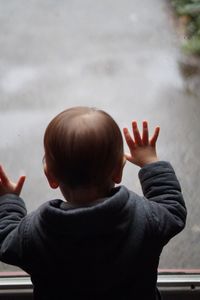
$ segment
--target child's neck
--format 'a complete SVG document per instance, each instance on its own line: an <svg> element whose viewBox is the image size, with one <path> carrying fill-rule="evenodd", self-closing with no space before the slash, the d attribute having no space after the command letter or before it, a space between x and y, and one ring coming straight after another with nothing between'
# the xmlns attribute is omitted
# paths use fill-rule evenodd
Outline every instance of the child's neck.
<svg viewBox="0 0 200 300"><path fill-rule="evenodd" d="M106 188L104 188L100 190L96 188L83 188L75 189L73 190L64 188L60 188L65 198L69 203L80 206L88 205L98 200L109 196L111 189L115 186L113 185Z"/></svg>

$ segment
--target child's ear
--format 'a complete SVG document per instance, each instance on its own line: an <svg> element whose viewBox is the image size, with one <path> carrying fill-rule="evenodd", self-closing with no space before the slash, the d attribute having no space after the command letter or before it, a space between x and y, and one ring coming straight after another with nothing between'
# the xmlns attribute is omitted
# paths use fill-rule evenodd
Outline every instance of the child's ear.
<svg viewBox="0 0 200 300"><path fill-rule="evenodd" d="M52 189L55 189L59 187L59 183L54 176L48 169L45 163L44 168L44 172L49 184Z"/></svg>
<svg viewBox="0 0 200 300"><path fill-rule="evenodd" d="M123 173L123 170L126 163L126 158L127 157L123 156L123 160L121 165L117 167L113 175L112 180L115 182L113 183L119 184L121 182Z"/></svg>

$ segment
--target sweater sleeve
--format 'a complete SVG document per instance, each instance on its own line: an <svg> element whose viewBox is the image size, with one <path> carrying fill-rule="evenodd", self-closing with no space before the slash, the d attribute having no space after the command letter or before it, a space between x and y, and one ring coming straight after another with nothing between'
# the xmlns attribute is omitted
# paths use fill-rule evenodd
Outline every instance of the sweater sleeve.
<svg viewBox="0 0 200 300"><path fill-rule="evenodd" d="M151 229L151 233L162 240L165 245L169 240L183 229L185 225L187 212L180 185L173 168L170 163L162 161L154 163L149 164L140 170L139 175L140 180L144 196L148 201L145 201L145 206L149 221Z"/></svg>
<svg viewBox="0 0 200 300"><path fill-rule="evenodd" d="M24 202L21 198L16 195L12 194L7 194L0 197L0 260L6 263L18 266L22 268L24 267L24 260L25 258L23 253L25 241L25 225L24 218L27 212Z"/></svg>

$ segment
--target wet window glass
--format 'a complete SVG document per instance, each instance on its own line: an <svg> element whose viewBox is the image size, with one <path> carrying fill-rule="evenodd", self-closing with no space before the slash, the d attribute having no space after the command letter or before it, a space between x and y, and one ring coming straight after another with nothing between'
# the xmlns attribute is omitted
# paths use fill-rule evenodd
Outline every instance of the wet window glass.
<svg viewBox="0 0 200 300"><path fill-rule="evenodd" d="M200 52L199 27L199 21L194 21L199 16L195 9L195 1L177 1L141 0L63 1L27 1L1 1L0 18L0 126L1 130L0 147L0 161L12 178L16 180L20 174L26 174L27 178L21 195L25 201L29 212L35 209L45 201L63 196L56 190L50 190L43 172L43 135L48 122L59 112L71 106L82 105L94 106L103 109L112 115L121 127L128 126L133 119L138 120L139 124L144 120L149 120L151 133L155 125L160 125L161 130L157 148L160 159L170 161L174 167L181 184L188 210L187 226L183 232L170 241L162 253L160 264L160 270L200 270L200 209L199 196L200 144L199 139L200 121L200 90L199 86L200 62L198 56ZM124 173L123 184L142 195L138 177L139 168L127 163ZM17 269L1 263L0 269L5 272Z"/></svg>

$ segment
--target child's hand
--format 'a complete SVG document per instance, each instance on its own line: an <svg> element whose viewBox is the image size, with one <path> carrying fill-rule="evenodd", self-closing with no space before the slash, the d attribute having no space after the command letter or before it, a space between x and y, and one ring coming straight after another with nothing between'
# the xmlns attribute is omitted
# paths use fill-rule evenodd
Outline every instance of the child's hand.
<svg viewBox="0 0 200 300"><path fill-rule="evenodd" d="M149 139L148 121L143 121L143 127L142 138L141 136L137 126L137 122L133 120L132 124L133 134L134 140L131 136L127 128L124 128L123 130L125 138L126 141L130 151L130 154L125 154L126 159L134 164L139 166L142 167L147 164L150 163L158 161L157 155L156 152L156 142L159 134L160 128L161 127L156 127L154 131L154 133L151 139Z"/></svg>
<svg viewBox="0 0 200 300"><path fill-rule="evenodd" d="M2 196L9 193L18 195L19 196L21 192L24 182L26 177L25 176L21 176L18 181L17 183L12 182L7 176L2 166L0 164L0 196Z"/></svg>

